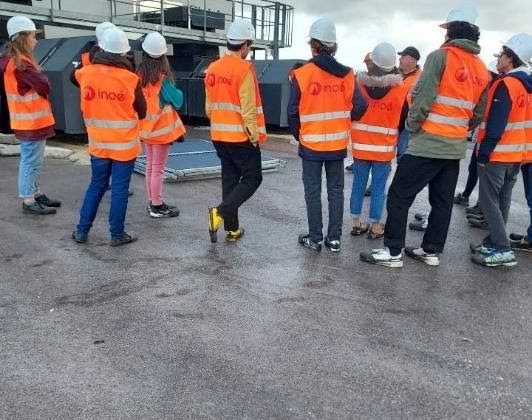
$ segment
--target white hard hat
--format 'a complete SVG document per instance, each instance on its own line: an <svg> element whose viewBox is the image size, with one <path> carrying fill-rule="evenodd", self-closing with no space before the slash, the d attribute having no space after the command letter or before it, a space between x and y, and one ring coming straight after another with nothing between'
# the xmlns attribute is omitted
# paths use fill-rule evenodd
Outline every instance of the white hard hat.
<svg viewBox="0 0 532 420"><path fill-rule="evenodd" d="M17 34L21 32L30 32L37 31L36 27L33 21L26 16L18 15L19 16L14 16L10 18L7 22L7 31L10 38Z"/></svg>
<svg viewBox="0 0 532 420"><path fill-rule="evenodd" d="M150 56L154 58L158 58L167 53L167 46L165 38L161 34L157 32L152 32L147 35L144 40L142 44L142 49Z"/></svg>
<svg viewBox="0 0 532 420"><path fill-rule="evenodd" d="M309 37L317 40L328 46L333 46L336 42L336 28L334 23L330 20L326 18L320 18L311 25L309 33Z"/></svg>
<svg viewBox="0 0 532 420"><path fill-rule="evenodd" d="M382 69L387 71L391 70L395 67L396 61L396 51L394 47L390 44L386 42L383 42L375 46L371 54L371 59L373 63Z"/></svg>
<svg viewBox="0 0 532 420"><path fill-rule="evenodd" d="M102 22L96 25L95 30L97 40L99 46L102 40L103 34L107 29L114 28L116 27L113 23L106 21L107 22Z"/></svg>
<svg viewBox="0 0 532 420"><path fill-rule="evenodd" d="M123 54L127 53L131 49L125 32L120 29L116 27L107 30L103 33L102 40L100 46L104 51L117 54Z"/></svg>
<svg viewBox="0 0 532 420"><path fill-rule="evenodd" d="M502 44L511 50L520 58L523 63L528 64L532 57L532 36L524 33L519 33L519 34L512 36L508 41Z"/></svg>
<svg viewBox="0 0 532 420"><path fill-rule="evenodd" d="M226 35L228 43L234 45L238 45L243 43L246 41L255 41L255 30L252 24L248 20L240 18L236 18L234 22L232 22L228 30Z"/></svg>
<svg viewBox="0 0 532 420"><path fill-rule="evenodd" d="M447 17L446 22L439 26L443 28L447 28L449 23L459 21L468 23L476 26L475 22L478 16L478 11L473 5L467 4L468 5L463 5L455 8L450 11Z"/></svg>

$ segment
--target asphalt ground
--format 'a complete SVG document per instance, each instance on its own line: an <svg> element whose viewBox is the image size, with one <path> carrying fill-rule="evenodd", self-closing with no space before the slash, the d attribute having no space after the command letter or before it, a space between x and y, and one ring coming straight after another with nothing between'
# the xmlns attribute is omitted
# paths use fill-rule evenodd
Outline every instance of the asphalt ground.
<svg viewBox="0 0 532 420"><path fill-rule="evenodd" d="M247 229L244 238L236 244L210 243L206 221L206 207L218 204L222 193L219 178L165 185L166 202L178 205L182 215L173 219L152 219L146 214L143 177L134 174L126 229L138 233L140 241L123 247L110 248L107 221L108 202L105 198L87 244L79 245L70 238L91 170L64 160L46 160L41 179L44 192L64 202L57 215L44 217L23 215L16 188L18 158L0 158L0 419L490 419L532 419L532 413L531 254L518 254L519 263L514 269L488 269L470 263L469 241L480 240L485 233L468 227L462 207L455 207L441 267L430 267L407 258L402 270L373 266L359 261L359 251L380 246L382 242L351 236L348 203L352 175L346 174L344 234L341 253L308 251L297 244L297 234L307 230L300 161L293 146L271 142L268 153L287 162L278 172L266 174L258 192L241 209L241 224ZM530 222L520 179L516 186L508 230L522 232ZM428 208L425 190L415 202L410 214ZM408 231L407 244L419 245L422 234ZM459 187L465 184L468 161L463 161Z"/></svg>

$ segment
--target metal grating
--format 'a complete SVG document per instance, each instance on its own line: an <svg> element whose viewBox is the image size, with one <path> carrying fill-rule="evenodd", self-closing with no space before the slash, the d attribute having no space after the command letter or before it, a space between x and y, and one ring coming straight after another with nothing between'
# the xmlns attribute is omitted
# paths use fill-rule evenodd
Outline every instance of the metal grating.
<svg viewBox="0 0 532 420"><path fill-rule="evenodd" d="M214 178L221 177L221 164L211 141L201 140L190 140L172 145L169 155L168 161L163 173L164 180L167 182L175 182L189 180ZM277 171L284 161L262 154L262 168L263 172L268 172ZM135 172L144 175L146 167L146 159L145 155L141 155L136 159L135 166Z"/></svg>

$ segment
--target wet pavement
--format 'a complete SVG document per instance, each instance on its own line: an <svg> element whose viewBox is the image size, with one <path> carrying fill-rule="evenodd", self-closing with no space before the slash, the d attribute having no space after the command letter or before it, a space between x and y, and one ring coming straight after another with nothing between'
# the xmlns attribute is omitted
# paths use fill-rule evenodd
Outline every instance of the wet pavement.
<svg viewBox="0 0 532 420"><path fill-rule="evenodd" d="M300 164L292 146L271 144L269 153L288 162L279 172L264 175L263 186L241 210L241 221L247 235L236 244L226 244L220 232L219 244L210 244L206 223L206 207L219 203L221 192L219 179L165 185L166 202L179 206L182 215L174 219L152 219L146 214L143 177L134 174L126 229L139 233L139 242L118 248L108 247L107 199L103 203L87 244L76 244L70 238L91 168L62 160L46 160L41 179L44 191L64 202L57 215L45 217L22 215L16 193L17 157L0 159L0 419L503 419L532 419L532 254L519 254L519 265L512 269L488 269L471 264L468 244L486 233L468 227L461 207L455 207L447 245L440 267L430 267L407 258L403 269L389 269L359 262L359 251L381 245L381 241L350 237L347 201L341 253L308 251L297 244L297 234L307 230ZM508 231L524 231L529 221L520 179L515 189ZM425 191L418 198L410 214L427 208ZM419 245L422 234L408 231L407 244ZM467 161L463 161L459 185L465 185ZM346 198L350 192L351 175L346 175Z"/></svg>

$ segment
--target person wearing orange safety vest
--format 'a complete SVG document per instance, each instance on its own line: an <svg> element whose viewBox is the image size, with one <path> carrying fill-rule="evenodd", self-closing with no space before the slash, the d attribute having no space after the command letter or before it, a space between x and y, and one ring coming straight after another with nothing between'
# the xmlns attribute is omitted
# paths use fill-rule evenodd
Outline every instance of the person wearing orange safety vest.
<svg viewBox="0 0 532 420"><path fill-rule="evenodd" d="M395 66L396 60L396 50L391 44L384 42L377 45L372 52L373 67L367 72L357 73L357 81L368 103L368 109L361 119L352 123L351 142L354 162L353 169L353 179L350 206L352 225L351 235L357 236L366 233L369 239L377 239L383 236L383 227L380 222L384 205L386 184L391 168L391 161L396 157L396 148L399 131L403 128L408 111L408 104L406 98L408 90ZM369 223L364 222L361 217L364 196L370 171L372 176L370 209L369 210Z"/></svg>
<svg viewBox="0 0 532 420"><path fill-rule="evenodd" d="M420 54L416 47L408 46L402 51L398 52L399 57L399 70L403 78L404 84L408 92L407 97L408 104L410 105L412 101L412 96L411 94L414 86L422 73L421 67L417 64L420 58ZM397 145L397 161L401 161L400 160L406 151L408 144L408 136L409 138L408 130L402 129L400 132Z"/></svg>
<svg viewBox="0 0 532 420"><path fill-rule="evenodd" d="M139 121L146 116L146 105L139 79L125 55L130 49L126 34L118 28L109 28L104 34L100 45L103 50L96 53L90 66L84 67L76 71L75 76L81 91L81 109L88 136L88 150L91 157L92 176L81 207L79 223L72 235L73 240L79 243L86 242L101 200L108 187L111 175L113 180L109 218L111 238L110 246L117 246L133 242L137 237L124 231L124 225L128 201L128 190L136 158L141 151Z"/></svg>
<svg viewBox="0 0 532 420"><path fill-rule="evenodd" d="M208 208L208 221L210 238L213 243L217 241L217 231L223 222L226 233L226 241L234 243L244 235L244 229L239 225L238 211L241 205L255 193L262 181L261 154L259 144L265 142L267 138L264 115L257 77L252 63L246 60L255 37L255 30L252 24L245 19L237 18L230 26L227 32L227 53L208 67L205 77L205 86L206 96L205 109L210 122L210 132L212 141L222 165L222 202L217 206Z"/></svg>
<svg viewBox="0 0 532 420"><path fill-rule="evenodd" d="M20 159L18 179L19 196L22 200L22 209L23 213L44 215L57 213L55 208L61 206L61 202L57 200L52 200L40 191L39 182L39 174L43 163L46 139L55 135L54 126L55 122L48 97L51 89L48 79L42 71L33 55L33 51L37 42L35 35L37 31L34 22L24 16L12 16L7 23L7 30L9 38L0 57L0 71L3 75L3 85L5 89L5 97L9 114L10 127L20 144Z"/></svg>
<svg viewBox="0 0 532 420"><path fill-rule="evenodd" d="M328 19L322 18L312 23L309 34L312 57L307 64L294 71L287 110L288 120L291 132L299 143L299 155L302 159L303 179L309 233L299 235L298 241L302 246L315 251L321 251L323 234L321 195L322 171L325 166L329 209L329 222L324 245L334 252L340 251L343 219L344 199L344 182L343 163L351 135L351 120L360 118L368 105L360 93L355 95L356 82L353 70L337 62L334 57L337 48L335 24Z"/></svg>
<svg viewBox="0 0 532 420"><path fill-rule="evenodd" d="M490 232L483 240L482 244L471 244L472 261L477 264L491 267L516 265L517 261L506 233L506 224L511 203L512 190L517 178L521 164L527 157L527 146L526 129L527 119L530 115L528 98L532 91L532 75L526 63L532 58L532 36L522 33L510 38L503 46L498 58L498 68L505 74L495 82L489 90L487 107L484 118L485 130L479 138L478 155L477 159L479 175L479 203Z"/></svg>
<svg viewBox="0 0 532 420"><path fill-rule="evenodd" d="M142 44L143 54L141 63L137 72L141 81L143 92L147 102L147 115L140 123L140 136L143 143L146 159L145 181L148 204L148 212L152 218L177 217L180 211L174 206L170 206L163 201L163 172L167 162L171 144L177 141L183 141L186 130L176 110L182 107L183 95L181 91L177 89L173 83L173 74L166 56L167 49L165 37L156 32L147 34ZM163 84L174 91L180 103L172 104L165 102Z"/></svg>
<svg viewBox="0 0 532 420"><path fill-rule="evenodd" d="M407 151L400 161L388 192L387 209L383 248L363 252L359 255L363 261L389 267L403 267L403 248L408 256L431 266L437 266L440 262L439 255L444 249L452 212L454 194L459 172L460 161L466 154L468 132L480 124L485 108L489 76L486 67L478 56L480 49L478 42L480 32L475 23L478 13L472 5L464 5L451 10L445 23L440 26L446 29L445 43L440 48L428 55L423 71L412 92L412 101L406 123L406 127L410 133ZM409 209L419 192L428 185L431 208L426 231L420 247L405 247L406 227Z"/></svg>

